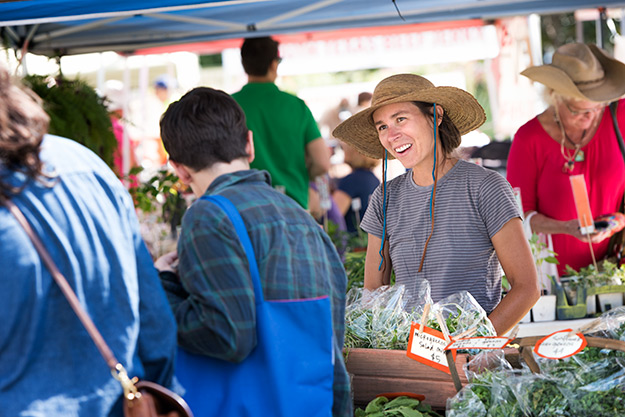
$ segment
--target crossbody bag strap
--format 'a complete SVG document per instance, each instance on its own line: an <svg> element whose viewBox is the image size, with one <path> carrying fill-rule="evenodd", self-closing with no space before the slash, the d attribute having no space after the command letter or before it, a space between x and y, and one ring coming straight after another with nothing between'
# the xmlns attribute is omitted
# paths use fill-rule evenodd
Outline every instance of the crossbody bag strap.
<svg viewBox="0 0 625 417"><path fill-rule="evenodd" d="M609 106L612 119L617 140L624 162L625 162L625 145L621 131L619 127L618 121L617 119L616 112L618 105L619 101L611 102Z"/></svg>
<svg viewBox="0 0 625 417"><path fill-rule="evenodd" d="M213 202L223 210L234 226L237 234L245 252L248 260L249 268L254 287L256 303L257 304L263 303L264 299L262 288L260 282L260 277L254 250L249 237L247 230L239 212L231 201L225 197L220 195L209 195L201 197L201 199Z"/></svg>
<svg viewBox="0 0 625 417"><path fill-rule="evenodd" d="M619 127L617 116L616 114L619 101L611 102L609 106L616 137L624 162L625 162L625 145L621 131ZM625 244L625 231L621 231L612 237L609 244L608 252L609 256L615 254L620 262L622 255L623 247ZM625 193L620 206L620 212L625 212Z"/></svg>
<svg viewBox="0 0 625 417"><path fill-rule="evenodd" d="M28 222L21 210L12 201L7 199L4 203L12 214L23 228L33 244L43 262L60 288L63 294L76 314L96 346L109 367L114 377L119 380L124 390L125 396L129 392L136 393L136 389L134 386L134 381L129 378L124 368L117 360L95 325L80 303L75 293L66 279L59 270L45 247Z"/></svg>

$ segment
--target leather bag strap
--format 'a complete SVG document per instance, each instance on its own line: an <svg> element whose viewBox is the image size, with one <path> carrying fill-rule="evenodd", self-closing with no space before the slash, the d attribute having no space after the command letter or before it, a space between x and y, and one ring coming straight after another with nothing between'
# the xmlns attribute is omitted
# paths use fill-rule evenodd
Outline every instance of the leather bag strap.
<svg viewBox="0 0 625 417"><path fill-rule="evenodd" d="M610 103L609 107L614 127L615 132L617 139L618 145L625 162L625 144L623 140L622 134L619 127L618 122L616 115L616 111L619 101L614 102Z"/></svg>
<svg viewBox="0 0 625 417"><path fill-rule="evenodd" d="M618 100L610 103L609 108L615 132L620 151L625 163L625 145L621 130L620 130L616 113L619 102ZM608 255L616 255L617 260L621 261L623 248L625 245L625 230L613 235L609 243L608 250ZM625 213L625 193L621 202L619 210Z"/></svg>
<svg viewBox="0 0 625 417"><path fill-rule="evenodd" d="M21 211L12 201L7 199L4 202L11 213L26 232L40 256L43 262L60 288L63 294L87 331L109 367L115 376L119 370L120 365L93 322L89 316L82 307L76 295L66 279L59 270L41 241L34 231Z"/></svg>

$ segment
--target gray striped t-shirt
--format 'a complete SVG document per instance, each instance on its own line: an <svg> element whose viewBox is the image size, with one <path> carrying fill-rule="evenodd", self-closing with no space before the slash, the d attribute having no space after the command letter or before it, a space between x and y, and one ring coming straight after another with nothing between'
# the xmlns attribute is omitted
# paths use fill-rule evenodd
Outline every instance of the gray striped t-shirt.
<svg viewBox="0 0 625 417"><path fill-rule="evenodd" d="M521 216L510 185L501 174L460 159L446 175L439 179L436 191L434 213L434 231L428 246L422 271L417 273L425 244L431 229L430 210L430 200L432 185L424 187L416 185L412 178L411 170L387 183L386 235L390 243L390 254L397 284L405 284L408 296L408 308L420 300L413 300L422 279L429 280L434 303L461 290L469 291L489 315L501 299L501 276L499 262L490 239L510 220ZM383 229L383 184L374 191L361 225L363 230L381 238Z"/></svg>

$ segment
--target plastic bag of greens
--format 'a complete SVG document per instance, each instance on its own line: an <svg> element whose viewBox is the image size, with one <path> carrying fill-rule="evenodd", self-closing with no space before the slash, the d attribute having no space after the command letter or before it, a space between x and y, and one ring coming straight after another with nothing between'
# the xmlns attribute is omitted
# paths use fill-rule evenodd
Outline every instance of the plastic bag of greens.
<svg viewBox="0 0 625 417"><path fill-rule="evenodd" d="M515 370L506 358L504 350L498 349L492 350L482 350L470 357L470 359L463 367L465 374L469 382L482 379L482 374L486 372L495 373L503 373L505 374L514 372Z"/></svg>
<svg viewBox="0 0 625 417"><path fill-rule="evenodd" d="M484 350L472 357L470 361L464 366L465 373L472 385L473 389L483 402L486 408L488 416L507 417L522 417L523 413L514 393L508 383L515 376L524 372L529 374L530 370L515 370L506 358L503 350Z"/></svg>
<svg viewBox="0 0 625 417"><path fill-rule="evenodd" d="M486 406L479 395L487 395L483 393L479 394L481 389L472 384L468 384L461 389L455 396L447 399L446 406L446 417L487 417L487 410Z"/></svg>
<svg viewBox="0 0 625 417"><path fill-rule="evenodd" d="M422 314L422 307L406 311L405 289L404 285L382 286L374 291L358 288L354 288L347 294L345 330L345 347L354 348L397 349L406 350L412 321L418 321ZM426 281L417 292L422 299L419 304L424 305L432 302L429 298L429 285Z"/></svg>
<svg viewBox="0 0 625 417"><path fill-rule="evenodd" d="M492 379L490 405L487 414L490 417L524 417L525 415L520 404L517 400L513 391L509 384L511 380L511 374L503 372L493 374Z"/></svg>
<svg viewBox="0 0 625 417"><path fill-rule="evenodd" d="M604 313L592 324L594 324L591 328L584 332L590 336L607 338L625 341L625 306L621 306Z"/></svg>
<svg viewBox="0 0 625 417"><path fill-rule="evenodd" d="M555 361L545 362L542 366L543 372L558 380L561 385L567 387L576 393L571 399L570 404L573 415L604 416L625 416L625 352L609 349L603 349L595 347L586 347L583 351L569 358Z"/></svg>
<svg viewBox="0 0 625 417"><path fill-rule="evenodd" d="M625 372L621 367L621 370L613 374L606 376L586 385L582 385L575 389L576 394L573 401L571 401L571 408L574 415L603 416L621 416L625 415Z"/></svg>
<svg viewBox="0 0 625 417"><path fill-rule="evenodd" d="M349 346L352 347L372 347L371 337L373 332L372 328L374 317L379 316L381 310L395 311L399 308L402 308L404 288L403 286L383 286L375 290L369 290L362 288L353 288L349 290L346 296L346 324L350 333L353 333L355 340L360 340L359 344L364 344L367 346Z"/></svg>
<svg viewBox="0 0 625 417"><path fill-rule="evenodd" d="M437 315L441 316L450 335L455 336L474 329L473 336L496 336L497 334L485 311L468 291L462 291L453 294L441 300L433 305L432 310L429 317L428 326L440 331L442 331Z"/></svg>
<svg viewBox="0 0 625 417"><path fill-rule="evenodd" d="M522 411L525 416L543 417L576 416L571 411L571 403L573 396L572 392L558 380L542 374L524 374L508 380L509 385L516 398L519 405Z"/></svg>
<svg viewBox="0 0 625 417"><path fill-rule="evenodd" d="M564 359L556 360L545 359L535 355L534 356L543 373L562 379L566 384L578 387L584 386L622 371L625 364L625 352L620 350L595 347L586 347L580 352L573 356ZM625 308L621 307L605 313L591 324L591 328L584 331L586 336L621 340L625 340Z"/></svg>
<svg viewBox="0 0 625 417"><path fill-rule="evenodd" d="M471 383L467 385L454 397L447 401L447 416L479 415L497 417L524 417L525 415L512 390L508 383L510 376L507 372L496 372L486 371L478 378L474 379ZM479 405L475 400L479 400Z"/></svg>

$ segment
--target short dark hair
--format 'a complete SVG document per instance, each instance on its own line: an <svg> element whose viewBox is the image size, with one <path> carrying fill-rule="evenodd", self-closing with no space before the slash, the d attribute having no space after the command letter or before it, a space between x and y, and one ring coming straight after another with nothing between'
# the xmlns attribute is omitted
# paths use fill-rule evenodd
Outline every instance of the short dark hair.
<svg viewBox="0 0 625 417"><path fill-rule="evenodd" d="M209 167L218 162L228 163L236 159L249 156L245 150L248 132L244 112L234 99L225 92L206 87L197 87L187 93L179 100L169 105L160 122L161 136L165 149L168 153L171 160L184 165L198 171Z"/></svg>
<svg viewBox="0 0 625 417"><path fill-rule="evenodd" d="M271 63L275 60L279 58L278 47L279 43L270 37L258 37L256 38L246 38L242 45L241 52L242 64L246 74L254 76L263 76L268 73Z"/></svg>
<svg viewBox="0 0 625 417"><path fill-rule="evenodd" d="M460 146L461 140L461 136L459 131L445 110L441 123L438 128L438 132L445 155L450 155L454 150ZM424 102L413 102L420 110L423 114L431 118L433 123L433 104Z"/></svg>
<svg viewBox="0 0 625 417"><path fill-rule="evenodd" d="M362 93L358 94L357 101L357 103L359 106L372 100L372 93L366 92L360 92Z"/></svg>

